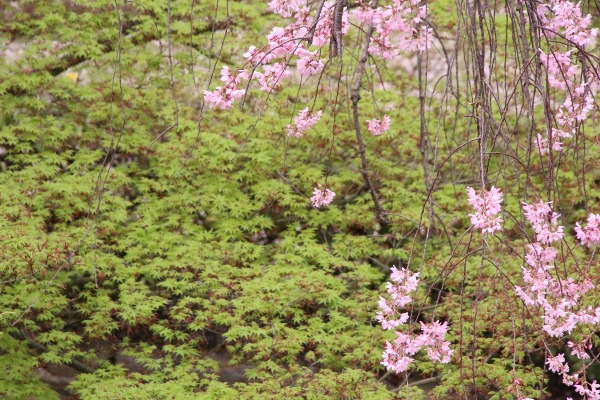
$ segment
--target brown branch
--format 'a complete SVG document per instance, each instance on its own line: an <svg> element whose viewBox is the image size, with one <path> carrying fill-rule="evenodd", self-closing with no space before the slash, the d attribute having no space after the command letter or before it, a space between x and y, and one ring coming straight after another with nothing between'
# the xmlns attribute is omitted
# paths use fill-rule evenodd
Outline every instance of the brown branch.
<svg viewBox="0 0 600 400"><path fill-rule="evenodd" d="M307 45L308 46L312 45L317 24L318 24L322 11L325 1L326 0L320 0L320 2L315 13L314 21L309 30L306 37Z"/></svg>
<svg viewBox="0 0 600 400"><path fill-rule="evenodd" d="M330 52L330 59L334 57L342 57L343 43L342 26L344 9L347 5L347 0L336 0L333 16L333 22L331 31Z"/></svg>

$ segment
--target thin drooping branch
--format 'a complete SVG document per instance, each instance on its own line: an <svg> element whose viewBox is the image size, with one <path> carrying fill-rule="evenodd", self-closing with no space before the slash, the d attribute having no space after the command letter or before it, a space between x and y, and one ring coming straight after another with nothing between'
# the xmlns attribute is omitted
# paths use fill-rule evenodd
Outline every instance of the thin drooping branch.
<svg viewBox="0 0 600 400"><path fill-rule="evenodd" d="M309 30L306 37L307 45L308 46L312 45L316 28L317 25L320 18L325 1L326 0L320 0L320 2L316 10L315 14L314 21Z"/></svg>
<svg viewBox="0 0 600 400"><path fill-rule="evenodd" d="M421 154L424 174L424 182L428 196L426 201L429 205L428 210L429 227L435 235L437 232L437 228L434 215L432 196L432 189L429 160L430 147L429 136L425 116L425 102L426 80L426 70L425 73L425 77L423 77L423 64L422 53L417 54L418 62L419 97L420 107L420 140L419 149Z"/></svg>
<svg viewBox="0 0 600 400"><path fill-rule="evenodd" d="M360 91L362 84L362 79L369 53L369 46L371 37L374 31L374 26L370 25L368 29L363 50L356 69L355 79L351 88L351 96L353 116L353 121L357 139L362 166L362 174L366 184L367 185L375 206L377 219L381 222L384 227L388 224L384 209L381 205L378 195L374 187L369 173L365 146L361 130L358 108L358 104L361 98ZM378 0L374 0L372 4L373 9L378 7Z"/></svg>

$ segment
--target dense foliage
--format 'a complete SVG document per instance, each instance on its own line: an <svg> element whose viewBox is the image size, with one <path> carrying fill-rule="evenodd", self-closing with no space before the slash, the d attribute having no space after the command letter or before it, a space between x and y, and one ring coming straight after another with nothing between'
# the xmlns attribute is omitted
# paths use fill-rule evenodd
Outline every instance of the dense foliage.
<svg viewBox="0 0 600 400"><path fill-rule="evenodd" d="M496 135L487 144L485 166L487 179L505 190L503 232L484 241L470 226L466 187L478 185L480 150L472 139L478 134L473 119L482 100L468 83L461 87L470 59L449 61L447 49L429 52L429 77L416 73L428 57L404 56L392 61L370 60L360 107L363 121L390 115L391 129L379 136L364 135L369 171L385 212L385 222L378 217L363 171L351 113L349 82L360 53L360 30L348 33L343 57L332 58L322 74L307 80L295 75L269 95L254 88L245 96L243 107L207 109L203 104L204 90L218 86L220 67L242 65L247 47L262 43L269 27L281 22L262 1L175 0L171 1L20 0L0 9L0 28L4 62L0 64L0 249L0 370L0 396L7 398L156 399L214 398L225 399L363 399L420 398L422 384L438 382L431 395L440 398L512 398L516 376L523 394L539 398L552 389L544 355L566 346L561 340L547 341L538 318L518 298L512 288L520 281L524 246L529 242L519 202L550 192L567 227L563 252L589 262L563 268L571 276L585 273L592 282L600 282L592 252L575 244L574 224L599 208L600 180L597 169L599 129L593 126L551 167L558 171L549 181L545 160L531 156L532 119L545 117L539 104L526 115L513 106L524 99L512 92L520 78L511 72L515 55L503 47L518 39L509 19L498 16L494 46L505 65L493 64L489 72L501 96L490 109ZM440 366L421 356L407 374L387 374L380 361L385 342L394 336L382 329L374 316L392 266L407 267L422 274L410 321L446 320L455 354L450 364ZM429 2L430 17L441 38L454 34L461 22L460 4L439 0ZM301 138L287 137L286 128L307 104L323 113L320 121ZM320 182L337 193L331 205L317 210L309 199ZM457 33L452 51L459 55L468 40ZM590 293L583 304L600 304L600 293ZM593 362L586 371L591 379L600 378ZM600 345L599 337L593 336L593 351Z"/></svg>

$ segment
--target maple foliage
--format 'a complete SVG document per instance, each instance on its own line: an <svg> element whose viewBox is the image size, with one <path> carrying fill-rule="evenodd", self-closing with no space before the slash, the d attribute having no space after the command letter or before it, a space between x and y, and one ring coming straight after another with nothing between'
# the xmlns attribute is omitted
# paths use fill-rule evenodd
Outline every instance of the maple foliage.
<svg viewBox="0 0 600 400"><path fill-rule="evenodd" d="M0 163L4 189L0 196L0 365L8 372L0 377L0 395L9 398L181 398L264 399L519 398L600 398L599 339L600 301L596 246L600 240L600 198L598 104L598 13L591 4L557 0L546 2L355 1L251 0L222 3L211 0L155 1L14 1L0 11L4 63L0 63Z"/></svg>

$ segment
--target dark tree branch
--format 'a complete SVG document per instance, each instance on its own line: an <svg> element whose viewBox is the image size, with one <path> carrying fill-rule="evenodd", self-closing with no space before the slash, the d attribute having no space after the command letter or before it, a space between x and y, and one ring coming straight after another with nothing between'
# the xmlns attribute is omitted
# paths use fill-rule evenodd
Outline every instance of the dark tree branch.
<svg viewBox="0 0 600 400"><path fill-rule="evenodd" d="M347 0L336 0L333 16L333 21L331 33L330 50L330 59L334 57L342 57L343 44L342 25L344 9L347 5Z"/></svg>
<svg viewBox="0 0 600 400"><path fill-rule="evenodd" d="M306 37L307 45L308 46L312 45L312 41L313 41L316 28L317 25L320 18L325 1L326 0L320 0L320 2L315 13L315 17L314 18L313 23L308 32Z"/></svg>

